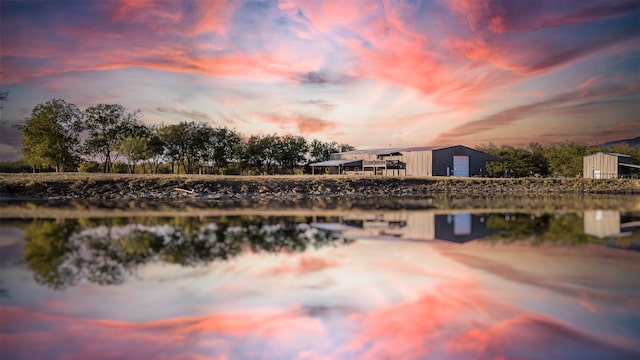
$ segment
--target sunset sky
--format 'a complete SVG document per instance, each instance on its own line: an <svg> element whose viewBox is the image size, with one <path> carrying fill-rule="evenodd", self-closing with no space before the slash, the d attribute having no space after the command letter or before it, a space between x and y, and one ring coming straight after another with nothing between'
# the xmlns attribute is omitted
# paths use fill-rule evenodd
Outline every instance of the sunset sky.
<svg viewBox="0 0 640 360"><path fill-rule="evenodd" d="M10 126L25 119L36 104L58 97L84 108L100 103L116 103L143 113L143 121L149 124L195 121L238 129L242 134L298 134L310 139L343 142L359 147L411 146L460 144L471 146L488 143L522 145L535 141L546 144L568 140L593 144L640 135L640 1L620 1L344 0L330 1L239 1L225 0L155 1L137 0L91 1L1 0L0 5L0 64L2 73L0 88L10 93L2 111L0 149L2 160L13 158L20 144L19 133Z"/></svg>

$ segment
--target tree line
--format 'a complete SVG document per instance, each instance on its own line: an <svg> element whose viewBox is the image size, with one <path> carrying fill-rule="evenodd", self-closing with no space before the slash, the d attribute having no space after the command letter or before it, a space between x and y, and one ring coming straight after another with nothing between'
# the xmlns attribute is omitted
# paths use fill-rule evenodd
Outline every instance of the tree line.
<svg viewBox="0 0 640 360"><path fill-rule="evenodd" d="M77 106L57 98L35 107L23 125L18 126L22 133L23 160L33 170L77 171L84 172L220 174L248 175L261 174L294 174L309 171L308 164L328 160L332 153L353 150L353 146L314 139L310 141L301 136L293 135L279 136L275 134L245 136L234 129L223 127L214 127L198 122L182 122L177 124L152 126L142 123L140 111L130 111L118 104L98 104L82 111ZM522 148L505 145L499 146L492 144L477 146L477 150L503 158L502 162L488 162L487 167L487 177L515 177L546 176L578 177L582 175L583 156L602 151L608 151L630 155L633 163L640 164L640 147L622 143L609 148L602 146L589 146L572 141L548 146L532 143Z"/></svg>
<svg viewBox="0 0 640 360"><path fill-rule="evenodd" d="M295 135L253 135L246 137L234 129L223 127L214 127L198 122L182 122L177 124L153 126L142 124L140 111L130 111L118 104L98 104L82 111L75 105L60 99L55 99L35 107L23 125L18 126L22 133L23 154L25 162L35 170L52 169L57 171L153 173L220 174L290 174L299 173L310 163L328 160L331 153L352 150L353 146L314 139L308 142L304 137Z"/></svg>
<svg viewBox="0 0 640 360"><path fill-rule="evenodd" d="M548 177L582 177L584 156L600 152L612 152L631 156L631 163L640 164L640 147L632 146L627 143L621 143L608 147L601 145L589 145L573 142L566 142L558 144L544 146L538 143L532 143L525 147L521 148L505 145L499 147L492 143L477 147L477 150L502 158L502 162L488 162L487 167L487 175L491 177Z"/></svg>

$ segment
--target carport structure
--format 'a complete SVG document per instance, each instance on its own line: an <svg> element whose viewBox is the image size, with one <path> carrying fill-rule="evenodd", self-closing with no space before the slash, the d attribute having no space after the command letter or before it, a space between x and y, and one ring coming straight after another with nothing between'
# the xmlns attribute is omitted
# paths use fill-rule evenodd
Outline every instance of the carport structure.
<svg viewBox="0 0 640 360"><path fill-rule="evenodd" d="M341 174L345 173L358 172L362 171L363 166L363 160L358 160L340 159L338 160L331 160L315 163L310 164L312 170L312 174L316 174L316 168L327 168L331 174Z"/></svg>

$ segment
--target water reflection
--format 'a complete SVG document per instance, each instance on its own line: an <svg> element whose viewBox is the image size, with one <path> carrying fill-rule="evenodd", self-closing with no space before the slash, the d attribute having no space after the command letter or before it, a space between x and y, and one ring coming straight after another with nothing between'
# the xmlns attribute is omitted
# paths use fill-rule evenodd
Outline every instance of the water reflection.
<svg viewBox="0 0 640 360"><path fill-rule="evenodd" d="M344 238L376 238L380 239L391 238L426 241L433 240L442 240L463 243L498 233L502 229L492 229L488 227L486 222L490 215L484 214L458 213L452 214L437 214L433 212L415 211L405 213L397 212L349 215L338 217L336 223L316 222L313 226L335 234L339 234Z"/></svg>
<svg viewBox="0 0 640 360"><path fill-rule="evenodd" d="M24 259L34 275L36 282L59 290L85 279L100 285L120 284L142 264L158 261L185 266L203 266L213 261L228 260L239 255L245 250L256 252L304 252L307 248L341 244L359 239L398 239L424 241L444 240L460 244L475 240L507 243L529 239L534 246L546 243L573 245L592 243L637 250L640 245L640 217L631 213L622 213L615 211L588 211L583 214L482 214L459 213L451 214L438 214L426 211L366 213L339 216L285 217L164 218L36 220L25 227Z"/></svg>
<svg viewBox="0 0 640 360"><path fill-rule="evenodd" d="M640 252L632 251L640 240L640 213L629 212L540 213L441 213L422 211L384 211L307 216L246 216L22 220L10 219L0 221L0 236L8 240L0 243L1 290L0 305L0 346L5 357L13 359L48 358L216 358L257 359L329 358L480 359L511 358L533 359L566 358L612 359L640 357L640 291L638 283Z"/></svg>
<svg viewBox="0 0 640 360"><path fill-rule="evenodd" d="M220 219L181 218L171 219L157 219L51 220L38 220L26 226L24 258L38 283L61 289L85 279L93 283L104 285L119 284L140 265L153 261L158 261L185 266L201 266L217 260L227 260L238 255L244 250L249 249L254 252L303 252L309 247L319 248L337 242L328 234L314 229L302 219L289 218L237 217Z"/></svg>
<svg viewBox="0 0 640 360"><path fill-rule="evenodd" d="M420 241L443 240L459 243L464 243L475 240L507 243L531 239L531 245L539 245L543 243L551 243L563 245L576 245L592 243L631 249L637 249L640 245L640 214L607 210L599 210L580 213L533 214L519 213L499 213L477 214L465 213L441 214L425 211L380 213L347 215L335 218L333 223L323 219L313 224L314 227L327 231L338 237L355 239L362 238L420 240Z"/></svg>

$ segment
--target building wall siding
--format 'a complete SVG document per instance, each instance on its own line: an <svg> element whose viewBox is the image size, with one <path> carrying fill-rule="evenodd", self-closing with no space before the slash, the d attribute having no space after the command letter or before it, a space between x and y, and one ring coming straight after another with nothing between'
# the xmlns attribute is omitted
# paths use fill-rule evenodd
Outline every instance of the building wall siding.
<svg viewBox="0 0 640 360"><path fill-rule="evenodd" d="M412 151L410 152L403 152L403 156L400 160L406 162L406 176L431 176L432 165L432 151Z"/></svg>
<svg viewBox="0 0 640 360"><path fill-rule="evenodd" d="M588 210L584 212L584 232L585 234L602 238L619 234L621 231L621 217L619 211L607 210Z"/></svg>
<svg viewBox="0 0 640 360"><path fill-rule="evenodd" d="M433 152L433 163L432 172L433 176L447 176L447 168L449 168L449 175L453 175L453 156L469 156L469 176L486 175L486 162L488 159L484 153L462 146L456 146L447 148L435 150Z"/></svg>
<svg viewBox="0 0 640 360"><path fill-rule="evenodd" d="M594 178L594 170L599 170L601 178L618 178L618 165L619 157L614 155L602 153L597 153L584 157L583 165L583 178Z"/></svg>

